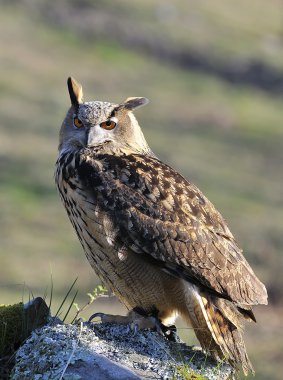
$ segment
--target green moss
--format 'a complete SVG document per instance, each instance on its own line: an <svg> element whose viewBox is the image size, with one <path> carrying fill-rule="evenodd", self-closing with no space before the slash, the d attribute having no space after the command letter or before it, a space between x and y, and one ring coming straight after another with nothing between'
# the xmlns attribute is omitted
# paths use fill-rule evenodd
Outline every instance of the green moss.
<svg viewBox="0 0 283 380"><path fill-rule="evenodd" d="M178 376L176 379L181 377L182 379L187 380L207 380L207 377L205 377L202 375L193 371L189 366L184 364L176 367L176 372ZM174 376L173 380L176 378Z"/></svg>
<svg viewBox="0 0 283 380"><path fill-rule="evenodd" d="M23 331L22 330L23 314L23 303L19 303L14 305L0 305L0 356L6 355L14 351L14 347L19 344L20 336L19 332Z"/></svg>
<svg viewBox="0 0 283 380"><path fill-rule="evenodd" d="M177 365L176 368L176 375L173 379L173 380L181 377L181 379L188 380L207 380L207 377L204 376L199 373L194 372L191 367L187 364L182 364L184 365Z"/></svg>
<svg viewBox="0 0 283 380"><path fill-rule="evenodd" d="M43 326L47 322L47 318L49 314L49 310L44 300L38 297L34 299L25 305L21 302L13 305L0 305L0 357L12 354L30 334L35 328Z"/></svg>

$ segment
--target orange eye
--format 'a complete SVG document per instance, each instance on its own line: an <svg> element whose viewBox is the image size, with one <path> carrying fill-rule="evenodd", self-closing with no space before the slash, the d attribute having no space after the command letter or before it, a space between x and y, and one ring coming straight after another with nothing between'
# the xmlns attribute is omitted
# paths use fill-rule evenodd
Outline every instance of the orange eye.
<svg viewBox="0 0 283 380"><path fill-rule="evenodd" d="M82 122L78 117L74 117L74 124L76 128L80 128L83 127L83 123Z"/></svg>
<svg viewBox="0 0 283 380"><path fill-rule="evenodd" d="M100 126L102 128L107 130L111 130L115 128L117 123L112 119L110 119L106 121L101 123Z"/></svg>

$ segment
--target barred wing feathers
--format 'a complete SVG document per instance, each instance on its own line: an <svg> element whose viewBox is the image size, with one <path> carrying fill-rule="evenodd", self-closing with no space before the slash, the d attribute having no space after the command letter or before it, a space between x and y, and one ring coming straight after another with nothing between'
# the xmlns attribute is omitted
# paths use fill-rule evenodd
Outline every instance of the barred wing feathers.
<svg viewBox="0 0 283 380"><path fill-rule="evenodd" d="M86 187L93 198L94 202L110 216L117 231L117 240L124 247L144 256L146 260L150 260L172 275L183 278L194 283L208 291L234 302L241 307L249 309L250 305L267 304L267 295L265 287L256 276L244 257L234 238L221 215L199 189L185 179L170 167L153 156L133 155L116 156L103 154L95 155L89 151L81 156L78 172L80 179Z"/></svg>

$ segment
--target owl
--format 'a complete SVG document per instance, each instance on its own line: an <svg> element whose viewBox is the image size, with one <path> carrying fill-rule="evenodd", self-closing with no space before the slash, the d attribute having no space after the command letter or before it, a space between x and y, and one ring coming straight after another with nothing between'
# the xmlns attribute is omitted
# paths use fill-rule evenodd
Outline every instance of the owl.
<svg viewBox="0 0 283 380"><path fill-rule="evenodd" d="M60 195L70 220L76 232L89 262L100 279L109 287L128 309L149 318L153 315L165 326L171 325L179 314L193 328L203 350L217 359L225 359L236 368L242 367L245 374L253 369L247 354L242 335L244 321L256 321L251 307L258 304L267 304L267 293L265 287L256 276L240 249L222 216L198 188L161 160L152 152L133 113L135 109L147 104L148 100L142 97L131 97L119 104L99 101L84 102L82 88L72 77L67 80L71 104L60 131L58 159L56 165L55 178Z"/></svg>

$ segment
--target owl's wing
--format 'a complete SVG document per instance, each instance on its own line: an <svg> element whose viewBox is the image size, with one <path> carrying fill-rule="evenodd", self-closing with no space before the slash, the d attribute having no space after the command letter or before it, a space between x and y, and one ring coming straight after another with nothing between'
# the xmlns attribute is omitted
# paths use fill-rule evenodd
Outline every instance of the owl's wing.
<svg viewBox="0 0 283 380"><path fill-rule="evenodd" d="M117 239L126 247L150 260L172 275L188 280L222 297L232 300L238 304L247 306L262 303L267 303L267 296L265 287L258 279L245 259L234 238L221 215L203 195L198 188L191 184L170 167L153 157L136 155L118 157L105 155L99 158L99 165L97 160L82 164L79 175L102 208L111 216L114 226L118 228Z"/></svg>

